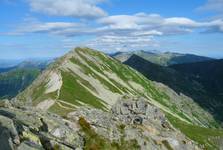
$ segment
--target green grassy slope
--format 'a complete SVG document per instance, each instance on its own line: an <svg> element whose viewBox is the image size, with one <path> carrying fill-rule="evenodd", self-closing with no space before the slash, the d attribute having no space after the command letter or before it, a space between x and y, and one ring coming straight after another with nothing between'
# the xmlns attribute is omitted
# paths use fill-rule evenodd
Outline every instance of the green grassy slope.
<svg viewBox="0 0 223 150"><path fill-rule="evenodd" d="M166 115L166 116L173 126L178 129L189 138L194 141L198 143L201 148L208 150L218 150L223 146L221 142L222 142L223 134L223 130L211 129L189 124L178 119L169 114Z"/></svg>

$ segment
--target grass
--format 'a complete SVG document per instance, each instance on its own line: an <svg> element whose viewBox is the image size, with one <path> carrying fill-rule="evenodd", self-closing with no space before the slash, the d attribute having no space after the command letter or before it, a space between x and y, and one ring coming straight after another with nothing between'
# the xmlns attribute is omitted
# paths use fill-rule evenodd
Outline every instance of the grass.
<svg viewBox="0 0 223 150"><path fill-rule="evenodd" d="M132 91L128 91L136 95L146 96L144 94L146 93L148 94L161 103L166 106L167 106L166 101L165 103L164 99L169 99L169 97L164 93L158 92L149 80L147 79L139 73L131 68L127 66L122 64L118 61L109 57L104 56L103 54L97 51L94 51L87 48L81 49L83 48L77 48L76 51L81 58L92 68L97 71L106 76L103 72L104 70L100 67L96 65L86 58L83 54L89 55L95 59L95 61L100 60L104 63L99 65L104 66L102 65L107 66L102 68L109 68L111 72L115 73L118 77L130 87L133 89ZM132 81L140 85L145 88L145 92L143 93L140 91L134 90L135 89L128 82L128 81ZM79 62L78 60L72 59L72 61L80 66L84 69L87 74L92 73L92 70ZM125 88L121 85L116 82L108 77L109 80L119 87L119 89L122 89L122 92L127 92L127 89ZM109 84L103 81L105 85L112 91L115 92L120 92L116 90L118 89L114 87L113 87ZM100 81L102 81L100 77L94 76Z"/></svg>
<svg viewBox="0 0 223 150"><path fill-rule="evenodd" d="M169 114L166 114L167 117L172 124L172 125L178 129L187 136L187 137L196 142L202 147L207 150L215 150L219 149L219 145L217 140L215 139L220 137L223 138L223 130L214 129L206 128L194 125L188 124L187 123L180 120L176 118Z"/></svg>
<svg viewBox="0 0 223 150"><path fill-rule="evenodd" d="M91 65L91 68L88 67L83 64L80 63L77 59L73 58L71 58L71 61L79 66L84 70L85 74L93 76L94 78L98 80L111 91L115 93L121 93L119 89L118 89L107 81L92 71L94 70L90 69L92 68L97 71L97 72L103 74L104 76L104 73L97 68L97 66L90 62L83 56L79 55L83 58L82 59L86 60L84 61L87 62L90 67Z"/></svg>
<svg viewBox="0 0 223 150"><path fill-rule="evenodd" d="M157 101L164 106L169 107L172 112L176 113L181 117L189 121L191 121L184 114L180 112L180 110L170 107L169 103L170 99L168 95L163 92L161 92L157 89L155 87L149 80L139 73L131 68L127 66L122 64L118 61L109 57L104 56L102 53L85 48L83 49L80 48L76 50L76 51L80 57L82 59L91 67L88 67L82 64L76 59L72 59L72 61L78 65L84 70L86 74L92 74L93 71L90 69L92 68L98 72L106 76L103 71L110 71L115 74L132 89L128 89L114 80L108 77L108 79L118 87L118 89L121 89L122 93L131 93L131 94L140 96L145 97L149 96ZM118 94L117 88L112 86L112 85L100 77L96 75L93 72L93 77L97 79L106 86L113 92L117 92ZM88 59L86 57L83 53L91 57L96 60L95 61L99 60L103 62L104 63L99 65L103 66L107 66L105 67L101 67L95 64ZM131 85L130 85L128 81L132 81L140 85L144 88L144 91L140 91L136 89ZM106 68L105 70L103 69Z"/></svg>
<svg viewBox="0 0 223 150"><path fill-rule="evenodd" d="M107 140L104 138L103 138L97 134L96 133L91 127L89 123L82 117L80 117L79 120L79 125L80 125L82 130L85 134L85 142L84 149L87 150L92 150L107 149L111 149L111 143Z"/></svg>
<svg viewBox="0 0 223 150"><path fill-rule="evenodd" d="M80 117L78 122L81 127L81 129L85 134L85 141L84 150L120 150L124 149L139 150L140 148L137 141L136 140L124 141L124 140L122 137L121 143L118 143L105 138L99 135L93 130L91 126L85 119L86 118Z"/></svg>
<svg viewBox="0 0 223 150"><path fill-rule="evenodd" d="M60 107L56 102L54 105L50 107L48 111L52 112L53 113L57 114L65 118L66 118L67 114L75 110L73 109L67 109Z"/></svg>
<svg viewBox="0 0 223 150"><path fill-rule="evenodd" d="M46 88L47 83L44 83L44 82L39 85L40 86L35 87L35 88L32 92L32 99L33 99L32 101L34 106L41 102L42 101L50 98L52 99L56 99L57 95L57 92L56 91L51 93L45 94Z"/></svg>
<svg viewBox="0 0 223 150"><path fill-rule="evenodd" d="M66 72L61 71L62 74L63 84L61 88L60 95L59 99L61 99L72 104L77 105L81 105L80 102L87 104L96 108L105 110L106 108L100 99L95 96L88 91L81 85L78 82L78 77L73 76L72 73Z"/></svg>
<svg viewBox="0 0 223 150"><path fill-rule="evenodd" d="M173 150L173 148L172 148L167 140L163 140L162 142L163 144L167 149L168 150Z"/></svg>

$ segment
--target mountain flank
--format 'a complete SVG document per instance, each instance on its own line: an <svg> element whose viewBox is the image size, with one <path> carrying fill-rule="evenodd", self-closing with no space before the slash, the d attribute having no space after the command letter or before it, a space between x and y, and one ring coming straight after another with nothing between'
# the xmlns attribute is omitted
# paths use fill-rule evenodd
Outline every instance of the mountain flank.
<svg viewBox="0 0 223 150"><path fill-rule="evenodd" d="M124 64L128 65L140 72L149 79L156 82L162 83L168 86L172 89L177 93L192 98L195 103L196 103L204 109L211 113L215 118L217 120L221 123L223 119L222 104L222 95L220 94L222 89L222 78L223 73L222 66L222 60L214 60L202 62L175 65L168 67L158 65L150 62L136 55L134 55L124 62Z"/></svg>

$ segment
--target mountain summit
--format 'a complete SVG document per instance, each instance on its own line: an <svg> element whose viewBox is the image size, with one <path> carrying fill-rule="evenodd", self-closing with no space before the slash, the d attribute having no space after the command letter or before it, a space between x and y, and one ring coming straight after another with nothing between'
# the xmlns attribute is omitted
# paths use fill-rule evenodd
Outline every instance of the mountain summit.
<svg viewBox="0 0 223 150"><path fill-rule="evenodd" d="M120 96L124 94L129 94L134 95L139 94L143 94L146 92L144 88L150 89L150 83L143 76L132 69L119 63L119 62L103 54L103 53L86 48L77 48L70 52L61 58L60 58L53 64L24 92L20 96L28 97L27 95L31 98L33 103L37 104L42 101L51 99L58 100L58 103L64 104L67 103L72 104L71 109L73 106L77 107L83 105L87 105L99 108L105 109L111 107ZM142 87L144 83L146 86Z"/></svg>
<svg viewBox="0 0 223 150"><path fill-rule="evenodd" d="M27 102L32 102L32 104L42 109L48 109L55 110L55 108L67 108L71 109L83 106L88 106L98 108L105 110L110 108L117 100L117 99L123 95L142 96L152 101L157 102L155 99L165 99L166 95L158 92L151 82L138 72L114 59L98 51L92 50L88 48L77 48L60 58L47 69L34 81L35 82L17 97Z"/></svg>

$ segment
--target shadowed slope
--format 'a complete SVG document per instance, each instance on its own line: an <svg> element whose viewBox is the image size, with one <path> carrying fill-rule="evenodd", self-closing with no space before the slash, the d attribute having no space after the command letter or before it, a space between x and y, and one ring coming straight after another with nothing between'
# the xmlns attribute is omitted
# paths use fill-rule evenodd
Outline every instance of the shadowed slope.
<svg viewBox="0 0 223 150"><path fill-rule="evenodd" d="M191 77L191 75L183 74L180 72L173 69L174 68L178 68L178 70L183 69L181 70L183 73L184 68L183 66L188 69L188 72L195 67L194 71L199 71L199 65L196 67L192 65L178 65L171 67L173 68L160 66L152 63L136 55L134 55L128 59L124 64L126 64L130 66L140 72L144 75L149 79L158 82L160 82L168 86L179 94L182 93L190 97L198 104L203 108L213 114L216 119L221 122L223 119L222 117L223 113L221 104L217 106L216 103L219 103L218 99L215 99L215 97L211 95L210 96L211 92L208 88L205 88L205 82L201 82ZM216 83L206 78L209 83ZM217 81L217 77L216 76L212 77ZM205 62L201 63L197 63L200 64L205 64ZM215 64L214 68L218 68ZM217 89L216 91L211 91L217 93ZM221 79L219 79L219 80L221 84ZM199 72L201 73L206 74L203 72ZM209 85L208 87L213 87ZM218 71L221 69L217 69ZM187 71L186 69L185 72Z"/></svg>

